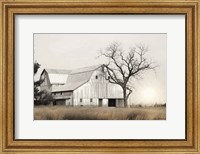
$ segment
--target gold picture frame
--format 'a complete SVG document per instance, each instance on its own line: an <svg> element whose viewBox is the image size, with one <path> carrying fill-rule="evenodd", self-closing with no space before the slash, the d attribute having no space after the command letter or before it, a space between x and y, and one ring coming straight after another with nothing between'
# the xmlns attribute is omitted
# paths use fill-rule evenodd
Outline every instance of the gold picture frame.
<svg viewBox="0 0 200 154"><path fill-rule="evenodd" d="M0 71L0 125L0 153L46 153L126 153L200 153L200 123L199 119L200 115L200 104L199 100L200 96L199 92L200 84L200 52L199 48L200 32L199 20L200 16L200 0L145 0L143 1L135 0L72 0L3 0L0 3L1 12L0 21ZM186 139L182 140L166 140L95 140L18 140L14 139L14 86L14 59L15 53L14 42L14 18L16 14L99 14L157 14L162 15L169 14L173 15L180 14L184 14L186 17L186 57L187 55L186 64L186 134Z"/></svg>

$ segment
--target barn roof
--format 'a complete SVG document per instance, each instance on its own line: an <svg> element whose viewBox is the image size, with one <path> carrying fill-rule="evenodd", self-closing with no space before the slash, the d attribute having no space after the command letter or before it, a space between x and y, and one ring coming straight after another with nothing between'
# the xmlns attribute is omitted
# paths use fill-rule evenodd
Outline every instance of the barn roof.
<svg viewBox="0 0 200 154"><path fill-rule="evenodd" d="M100 67L102 65L95 65L93 66L85 67L76 69L71 71L70 75L71 74L83 73L93 71Z"/></svg>
<svg viewBox="0 0 200 154"><path fill-rule="evenodd" d="M54 69L46 68L45 70L50 74L68 74L72 71L71 70L59 69Z"/></svg>
<svg viewBox="0 0 200 154"><path fill-rule="evenodd" d="M58 87L57 87L54 89L52 89L52 92L61 91L72 91L76 89L87 82L88 82L92 74L95 70L101 66L102 65L97 65L95 66L87 67L76 69L72 71L71 72L68 77L67 80L66 84L62 86Z"/></svg>
<svg viewBox="0 0 200 154"><path fill-rule="evenodd" d="M51 84L65 84L67 80L68 76L68 74L47 74L49 75L49 79Z"/></svg>
<svg viewBox="0 0 200 154"><path fill-rule="evenodd" d="M71 71L70 70L56 69L51 69L47 68L46 70L45 68L41 74L43 74L44 70L45 71L48 73L49 79L51 84L65 84L67 80L68 76L68 75Z"/></svg>

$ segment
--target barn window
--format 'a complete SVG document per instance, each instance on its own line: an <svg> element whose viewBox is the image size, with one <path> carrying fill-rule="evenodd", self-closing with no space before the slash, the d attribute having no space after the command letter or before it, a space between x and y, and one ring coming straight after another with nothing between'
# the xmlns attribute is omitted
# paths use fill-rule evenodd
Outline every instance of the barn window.
<svg viewBox="0 0 200 154"><path fill-rule="evenodd" d="M82 102L82 98L81 97L80 102Z"/></svg>
<svg viewBox="0 0 200 154"><path fill-rule="evenodd" d="M95 78L98 79L98 76L96 74Z"/></svg>
<svg viewBox="0 0 200 154"><path fill-rule="evenodd" d="M90 102L93 102L93 99L91 97Z"/></svg>

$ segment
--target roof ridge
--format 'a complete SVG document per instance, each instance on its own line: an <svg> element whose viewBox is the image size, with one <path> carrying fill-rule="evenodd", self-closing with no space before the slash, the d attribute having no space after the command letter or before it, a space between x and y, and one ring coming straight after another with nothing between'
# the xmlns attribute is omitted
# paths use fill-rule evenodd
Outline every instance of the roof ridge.
<svg viewBox="0 0 200 154"><path fill-rule="evenodd" d="M43 69L47 71L45 72L48 72L50 74L67 74L71 73L71 70L63 69L55 69L45 68Z"/></svg>
<svg viewBox="0 0 200 154"><path fill-rule="evenodd" d="M57 68L43 68L46 70L63 70L72 71L68 69L64 69L62 68L63 69Z"/></svg>
<svg viewBox="0 0 200 154"><path fill-rule="evenodd" d="M82 67L75 69L72 70L70 74L76 74L80 73L89 72L93 71L102 66L104 64L100 64L98 65L94 65L90 66ZM87 70L88 69L90 70Z"/></svg>
<svg viewBox="0 0 200 154"><path fill-rule="evenodd" d="M71 75L76 74L89 72L94 71L95 70L87 70L89 71L84 71L72 73L69 73L69 75Z"/></svg>

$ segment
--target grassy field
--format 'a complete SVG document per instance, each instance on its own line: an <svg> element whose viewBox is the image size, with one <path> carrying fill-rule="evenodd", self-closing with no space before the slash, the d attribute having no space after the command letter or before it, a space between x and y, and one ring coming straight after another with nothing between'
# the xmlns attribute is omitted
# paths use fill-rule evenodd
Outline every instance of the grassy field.
<svg viewBox="0 0 200 154"><path fill-rule="evenodd" d="M36 106L34 109L34 119L37 120L165 120L166 118L166 107L136 107L128 108L100 107L76 107L56 106Z"/></svg>

